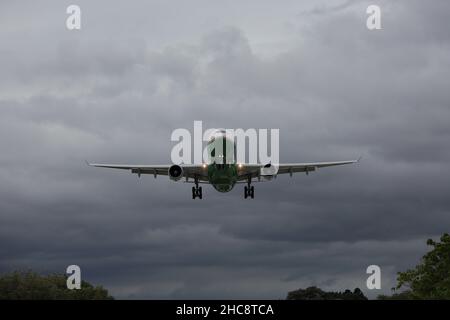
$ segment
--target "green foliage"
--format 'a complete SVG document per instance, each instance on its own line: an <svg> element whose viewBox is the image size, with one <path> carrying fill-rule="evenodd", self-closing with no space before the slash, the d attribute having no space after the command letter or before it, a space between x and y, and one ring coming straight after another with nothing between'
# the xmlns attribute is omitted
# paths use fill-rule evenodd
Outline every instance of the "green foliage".
<svg viewBox="0 0 450 320"><path fill-rule="evenodd" d="M423 256L421 263L414 268L403 272L399 272L397 279L398 283L396 289L406 288L406 290L400 293L396 293L391 296L380 295L377 299L386 300L398 300L421 299L450 299L450 235L446 233L440 237L440 242L436 242L431 239L426 240L428 245L433 249Z"/></svg>
<svg viewBox="0 0 450 320"><path fill-rule="evenodd" d="M288 293L287 299L290 300L367 300L367 299L359 288L356 288L353 292L347 289L343 292L326 292L314 286L303 289L299 289Z"/></svg>
<svg viewBox="0 0 450 320"><path fill-rule="evenodd" d="M397 280L398 282L397 289L404 287L408 288L412 298L417 299L450 299L450 235L446 233L440 237L440 242L436 242L431 239L429 239L426 244L434 248L423 257L421 263L414 268L403 272L399 272Z"/></svg>
<svg viewBox="0 0 450 320"><path fill-rule="evenodd" d="M114 299L109 295L107 290L100 286L94 286L84 281L82 281L80 290L68 290L66 283L67 278L65 275L53 274L43 276L31 271L23 272L16 271L11 273L0 276L0 300L35 300L33 299L44 300L95 300Z"/></svg>
<svg viewBox="0 0 450 320"><path fill-rule="evenodd" d="M398 293L394 293L394 294L390 296L386 295L380 295L376 298L379 300L413 300L414 298L410 290L408 290Z"/></svg>

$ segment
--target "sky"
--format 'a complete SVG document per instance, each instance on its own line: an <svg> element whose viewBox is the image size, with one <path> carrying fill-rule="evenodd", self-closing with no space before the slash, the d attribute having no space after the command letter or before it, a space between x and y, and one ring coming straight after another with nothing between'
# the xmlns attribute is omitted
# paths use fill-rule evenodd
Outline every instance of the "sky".
<svg viewBox="0 0 450 320"><path fill-rule="evenodd" d="M358 287L370 298L389 293L396 282L396 273L413 267L428 250L425 241L449 231L450 221L450 97L449 90L450 66L449 1L350 1L132 1L114 4L109 1L3 1L0 7L0 273L18 270L64 273L68 265L80 265L83 280L106 287L116 298L155 299L239 298L284 299L289 291L314 285L336 291ZM85 162L169 164L172 131L178 128L193 130L194 119L203 121L204 128L275 128L280 130L280 162L338 161L364 157L358 165L321 169L308 175L281 176L269 183L255 184L255 200L243 200L243 185L237 185L230 193L220 194L210 186L203 187L203 200L191 200L191 185L170 181L167 177L137 176L128 172L87 167ZM69 31L66 27L66 8L73 3L81 6L81 30ZM373 3L381 7L381 30L366 29L366 8ZM381 290L368 290L366 268L374 264L381 267Z"/></svg>

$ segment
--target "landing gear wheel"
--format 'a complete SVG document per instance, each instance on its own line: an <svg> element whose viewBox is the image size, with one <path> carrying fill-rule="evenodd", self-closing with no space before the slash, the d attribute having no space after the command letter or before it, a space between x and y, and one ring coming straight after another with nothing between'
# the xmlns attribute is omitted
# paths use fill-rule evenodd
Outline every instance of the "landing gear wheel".
<svg viewBox="0 0 450 320"><path fill-rule="evenodd" d="M202 187L200 187L198 186L199 182L198 183L198 179L196 176L195 181L195 187L192 187L192 199L196 199L198 197L200 199L202 199Z"/></svg>
<svg viewBox="0 0 450 320"><path fill-rule="evenodd" d="M247 179L247 186L244 187L244 198L247 199L249 197L254 198L254 186L251 186L252 179L253 178L249 175Z"/></svg>

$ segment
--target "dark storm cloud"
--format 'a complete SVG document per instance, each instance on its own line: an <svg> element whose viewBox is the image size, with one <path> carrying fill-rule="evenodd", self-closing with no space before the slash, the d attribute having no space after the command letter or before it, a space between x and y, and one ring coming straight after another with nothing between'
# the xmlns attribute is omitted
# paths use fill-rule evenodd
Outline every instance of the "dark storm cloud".
<svg viewBox="0 0 450 320"><path fill-rule="evenodd" d="M183 14L174 12L165 1L137 2L132 6L80 1L84 21L81 32L69 32L64 28L65 4L47 1L29 11L29 4L1 3L0 141L0 271L29 267L39 271L64 271L68 264L79 264L87 280L107 286L117 297L162 298L283 298L289 290L312 285L335 290L358 286L365 289L366 266L379 263L383 272L383 292L388 292L395 281L395 273L414 265L426 250L425 240L449 230L450 222L448 193L450 97L447 90L450 65L447 2L381 1L383 30L369 32L365 27L365 8L372 3L345 1L322 4L288 2L283 6L259 1L230 6L199 1L200 11L180 3ZM203 201L190 201L190 185L173 183L162 177L137 177L126 172L88 168L83 159L101 162L168 163L170 159L172 129L183 127L192 129L194 120L203 120L205 127L280 128L281 162L341 160L364 155L359 165L319 170L307 176L279 177L270 183L257 184L255 201L243 201L241 185L228 194L219 194L207 186Z"/></svg>

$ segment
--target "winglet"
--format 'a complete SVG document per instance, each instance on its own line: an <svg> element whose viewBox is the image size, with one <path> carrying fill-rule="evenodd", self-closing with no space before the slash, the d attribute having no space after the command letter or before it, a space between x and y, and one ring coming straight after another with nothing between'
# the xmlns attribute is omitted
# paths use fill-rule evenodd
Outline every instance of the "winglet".
<svg viewBox="0 0 450 320"><path fill-rule="evenodd" d="M357 160L357 163L359 163L362 158L362 154Z"/></svg>
<svg viewBox="0 0 450 320"><path fill-rule="evenodd" d="M88 166L92 166L91 165L86 159L85 162Z"/></svg>

